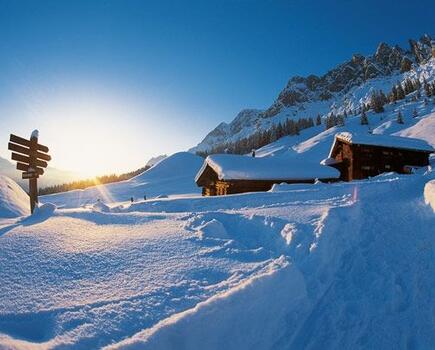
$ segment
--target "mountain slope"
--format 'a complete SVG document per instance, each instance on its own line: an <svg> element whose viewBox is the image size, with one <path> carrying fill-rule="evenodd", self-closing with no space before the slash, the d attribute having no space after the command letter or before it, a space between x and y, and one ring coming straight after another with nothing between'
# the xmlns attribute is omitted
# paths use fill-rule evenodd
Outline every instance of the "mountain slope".
<svg viewBox="0 0 435 350"><path fill-rule="evenodd" d="M313 75L306 77L292 77L271 106L264 110L242 110L231 123L221 123L213 130L195 147L189 151L194 152L206 152L224 143L233 142L252 135L255 131L268 129L273 125L288 119L295 119L311 117L315 118L318 114L325 115L332 111L336 112L353 111L359 108L361 104L367 102L372 91L383 90L386 94L391 90L392 86L408 77L428 78L433 80L434 74L433 70L424 72L425 67L432 57L432 38L425 34L419 41L410 40L410 50L405 50L397 46L392 47L385 43L380 43L376 51L373 55L365 57L358 54L353 55L352 59L338 66L320 77Z"/></svg>
<svg viewBox="0 0 435 350"><path fill-rule="evenodd" d="M105 203L121 202L130 201L131 196L135 200L143 200L145 195L149 198L160 196L164 196L194 194L200 193L200 189L196 185L194 178L203 161L202 157L186 152L180 152L174 154L159 161L154 166L133 178L129 180L90 187L83 190L75 190L63 193L41 196L41 202L50 202L60 207L78 207L96 203L98 199Z"/></svg>
<svg viewBox="0 0 435 350"><path fill-rule="evenodd" d="M44 175L40 177L39 182L40 187L42 187L65 183L71 182L80 179L79 174L71 171L62 170L55 168L49 166L45 171ZM0 173L11 178L20 185L26 189L28 181L21 178L21 172L16 169L15 164L4 158L0 157Z"/></svg>

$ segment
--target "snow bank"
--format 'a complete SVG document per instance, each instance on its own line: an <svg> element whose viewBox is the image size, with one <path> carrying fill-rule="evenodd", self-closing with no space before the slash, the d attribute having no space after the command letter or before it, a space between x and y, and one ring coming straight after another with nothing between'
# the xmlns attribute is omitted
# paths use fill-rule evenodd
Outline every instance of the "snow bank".
<svg viewBox="0 0 435 350"><path fill-rule="evenodd" d="M212 219L212 220L205 223L201 225L196 228L201 239L208 238L217 238L224 239L228 238L228 234L223 224L219 221L215 219Z"/></svg>
<svg viewBox="0 0 435 350"><path fill-rule="evenodd" d="M431 180L425 185L424 190L424 195L425 203L431 206L435 214L435 180Z"/></svg>
<svg viewBox="0 0 435 350"><path fill-rule="evenodd" d="M227 292L213 297L206 301L198 304L195 308L173 316L159 323L150 329L140 333L125 341L109 347L106 349L153 349L157 350L176 349L267 349L273 344L274 340L286 332L286 310L294 308L306 294L304 280L300 272L283 257L276 260L270 267L268 271L247 281Z"/></svg>
<svg viewBox="0 0 435 350"><path fill-rule="evenodd" d="M8 218L17 217L30 214L30 210L29 197L19 185L15 182L6 176L0 175L0 218Z"/></svg>

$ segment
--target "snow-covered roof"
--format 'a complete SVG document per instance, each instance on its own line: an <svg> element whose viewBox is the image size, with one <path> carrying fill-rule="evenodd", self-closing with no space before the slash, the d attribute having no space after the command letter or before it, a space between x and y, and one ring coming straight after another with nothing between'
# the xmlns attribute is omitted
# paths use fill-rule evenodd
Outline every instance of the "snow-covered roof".
<svg viewBox="0 0 435 350"><path fill-rule="evenodd" d="M338 170L313 162L273 157L256 157L227 154L210 155L205 160L195 179L196 182L200 177L208 165L216 172L220 180L301 180L338 178L340 174Z"/></svg>
<svg viewBox="0 0 435 350"><path fill-rule="evenodd" d="M359 134L347 132L342 132L335 135L335 139L330 151L329 156L330 158L332 156L332 152L335 145L335 140L341 140L348 143L353 144L369 145L374 146L393 148L405 149L426 152L435 152L434 148L424 140L420 139L387 135L367 134Z"/></svg>

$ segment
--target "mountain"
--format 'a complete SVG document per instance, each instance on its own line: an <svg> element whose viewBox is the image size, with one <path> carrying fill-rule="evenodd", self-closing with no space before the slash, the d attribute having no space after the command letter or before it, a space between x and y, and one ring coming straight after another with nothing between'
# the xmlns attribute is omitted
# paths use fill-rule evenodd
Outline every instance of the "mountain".
<svg viewBox="0 0 435 350"><path fill-rule="evenodd" d="M167 156L168 155L164 154L162 155L161 155L150 158L146 164L146 167L151 167L158 163L159 162L167 157Z"/></svg>
<svg viewBox="0 0 435 350"><path fill-rule="evenodd" d="M55 168L51 167L47 167L44 175L39 178L39 186L42 187L65 183L74 181L80 179L80 177L77 173L70 171L62 170ZM15 164L4 158L0 157L0 174L5 175L12 179L20 185L25 188L27 188L27 180L23 180L21 177L21 172L16 169Z"/></svg>
<svg viewBox="0 0 435 350"><path fill-rule="evenodd" d="M425 34L418 40L409 40L409 49L404 49L381 42L373 55L365 56L358 54L354 54L351 59L337 66L322 76L310 75L306 77L295 76L289 79L288 83L278 96L271 106L264 110L245 109L240 112L231 123L221 123L214 129L195 147L189 150L193 152L208 152L213 148L230 142L234 142L247 137L260 130L267 130L273 125L287 120L311 117L314 118L319 114L323 116L332 111L352 111L368 101L372 91L382 89L386 94L390 91L393 85L404 80L407 76L414 76L435 54L435 43L429 35ZM417 78L430 77L427 72Z"/></svg>

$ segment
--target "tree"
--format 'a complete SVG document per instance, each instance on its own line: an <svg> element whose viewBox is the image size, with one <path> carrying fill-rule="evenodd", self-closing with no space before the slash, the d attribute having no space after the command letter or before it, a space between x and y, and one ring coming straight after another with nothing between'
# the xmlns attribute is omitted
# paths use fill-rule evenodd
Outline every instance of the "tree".
<svg viewBox="0 0 435 350"><path fill-rule="evenodd" d="M390 99L389 97L390 102L396 102L397 98L397 89L395 85L394 84L390 93Z"/></svg>
<svg viewBox="0 0 435 350"><path fill-rule="evenodd" d="M316 118L316 125L318 126L322 124L322 120L321 119L320 113L319 113Z"/></svg>
<svg viewBox="0 0 435 350"><path fill-rule="evenodd" d="M425 78L424 77L423 87L425 91L425 93L427 97L431 97L432 95L432 90L431 85L427 82Z"/></svg>
<svg viewBox="0 0 435 350"><path fill-rule="evenodd" d="M401 111L399 111L397 115L397 123L400 124L404 124L404 122Z"/></svg>
<svg viewBox="0 0 435 350"><path fill-rule="evenodd" d="M419 117L418 116L418 112L416 108L414 108L413 113L413 118Z"/></svg>
<svg viewBox="0 0 435 350"><path fill-rule="evenodd" d="M368 125L369 123L368 118L366 114L365 109L362 109L360 120L360 124L363 125Z"/></svg>
<svg viewBox="0 0 435 350"><path fill-rule="evenodd" d="M345 120L343 116L344 115L337 115L336 122L337 120L337 126L341 126L340 127L345 125Z"/></svg>
<svg viewBox="0 0 435 350"><path fill-rule="evenodd" d="M375 113L379 113L384 112L384 107L383 109L384 102L384 98L385 96L380 94L375 91L373 91L371 95L370 101L370 105L373 110Z"/></svg>
<svg viewBox="0 0 435 350"><path fill-rule="evenodd" d="M397 86L397 100L400 100L405 98L405 92L401 84L399 83Z"/></svg>

